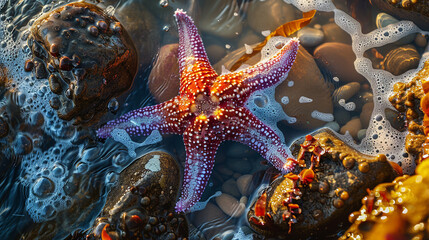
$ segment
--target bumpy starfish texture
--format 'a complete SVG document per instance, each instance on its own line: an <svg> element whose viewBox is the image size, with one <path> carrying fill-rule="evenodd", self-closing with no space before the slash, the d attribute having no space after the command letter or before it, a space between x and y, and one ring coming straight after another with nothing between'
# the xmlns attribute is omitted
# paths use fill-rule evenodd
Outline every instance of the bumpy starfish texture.
<svg viewBox="0 0 429 240"><path fill-rule="evenodd" d="M299 45L298 40L293 38L286 44L272 57L246 69L218 76L210 64L201 39L192 19L181 10L177 10L175 14L179 35L179 58L180 86L179 95L170 100L160 104L146 107L132 111L115 120L109 122L97 131L98 137L103 138L111 137L111 132L115 129L122 129L131 135L149 135L153 130L157 130L162 134L179 134L183 135L186 152L186 159L183 184L180 198L176 205L176 212L186 212L200 199L213 169L215 155L218 147L222 141L229 140L237 141L247 145L258 152L278 169L284 173L290 172L297 162L289 158L291 154L288 148L274 131L263 123L246 108L244 104L252 92L272 86L285 78L295 60Z"/></svg>

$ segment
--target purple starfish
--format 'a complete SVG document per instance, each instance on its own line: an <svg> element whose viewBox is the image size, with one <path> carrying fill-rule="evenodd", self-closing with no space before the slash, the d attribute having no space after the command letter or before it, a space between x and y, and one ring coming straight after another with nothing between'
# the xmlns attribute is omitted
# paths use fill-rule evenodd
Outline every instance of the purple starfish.
<svg viewBox="0 0 429 240"><path fill-rule="evenodd" d="M288 73L294 62L299 46L298 40L293 38L286 44L272 57L246 69L218 76L210 64L201 39L192 19L181 10L177 10L175 14L179 33L179 51L180 85L179 95L170 100L160 104L146 107L132 111L115 120L109 122L97 131L98 137L103 138L111 137L111 132L115 129L122 129L132 135L149 135L154 129L163 134L183 134L186 151L186 159L183 185L180 198L176 205L176 211L181 212L188 211L195 203L199 201L213 169L215 154L220 143L226 140L238 141L247 145L258 152L278 169L284 173L291 171L296 164L295 160L289 158L291 155L289 150L274 131L263 123L247 109L244 105L249 96L255 91L269 87L277 83Z"/></svg>

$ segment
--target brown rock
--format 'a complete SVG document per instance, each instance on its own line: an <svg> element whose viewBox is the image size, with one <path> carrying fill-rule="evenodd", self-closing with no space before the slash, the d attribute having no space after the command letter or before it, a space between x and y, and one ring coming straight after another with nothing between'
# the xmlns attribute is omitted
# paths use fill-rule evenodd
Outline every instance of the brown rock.
<svg viewBox="0 0 429 240"><path fill-rule="evenodd" d="M159 51L157 59L153 67L148 80L148 86L151 93L155 98L159 102L163 102L170 99L174 97L178 94L179 90L180 80L178 58L178 44L169 44L162 47Z"/></svg>
<svg viewBox="0 0 429 240"><path fill-rule="evenodd" d="M118 185L111 190L107 198L106 203L99 218L95 222L94 229L103 228L106 224L110 224L106 231L110 236L116 236L120 234L123 238L128 239L134 236L144 234L152 238L165 239L169 233L174 233L175 236L184 238L189 236L187 222L184 214L176 213L174 209L179 188L180 180L180 174L179 167L175 159L165 152L156 151L147 154L137 160L124 170L121 173L118 181ZM99 240L100 234L95 229L89 237L95 237ZM163 228L165 231L158 231Z"/></svg>
<svg viewBox="0 0 429 240"><path fill-rule="evenodd" d="M229 216L234 217L239 217L243 214L246 207L244 203L239 202L237 199L230 195L223 192L220 196L216 197L216 202L219 207L223 212Z"/></svg>
<svg viewBox="0 0 429 240"><path fill-rule="evenodd" d="M229 0L225 0L215 1L207 0L202 2L200 17L198 25L201 30L220 37L231 38L239 36L242 30L243 22L243 18L241 15L240 6L236 0L231 1Z"/></svg>
<svg viewBox="0 0 429 240"><path fill-rule="evenodd" d="M281 0L267 0L265 1L254 1L250 2L247 12L247 19L250 26L253 29L257 32L260 33L267 30L274 31L278 27L283 24L291 21L295 19L295 12L292 6L286 3Z"/></svg>
<svg viewBox="0 0 429 240"><path fill-rule="evenodd" d="M362 127L366 129L368 127L370 119L371 119L372 112L374 107L374 103L373 102L369 102L369 103L364 104L362 108L362 111L360 115L360 119Z"/></svg>
<svg viewBox="0 0 429 240"><path fill-rule="evenodd" d="M348 83L336 89L333 93L333 98L334 104L337 106L341 106L337 103L340 99L344 99L346 102L357 93L360 89L360 84L356 82L350 82L352 83Z"/></svg>
<svg viewBox="0 0 429 240"><path fill-rule="evenodd" d="M357 134L360 129L362 129L362 127L361 122L359 118L353 118L348 122L342 127L341 126L340 132L341 134L345 134L348 131L353 138L356 139L357 139Z"/></svg>
<svg viewBox="0 0 429 240"><path fill-rule="evenodd" d="M347 44L351 44L352 42L352 40L349 34L342 29L336 24L334 23L328 23L324 25L323 24L322 28L325 38L325 42L338 42Z"/></svg>
<svg viewBox="0 0 429 240"><path fill-rule="evenodd" d="M107 111L107 105L111 99L120 95L130 88L137 70L137 53L129 35L115 17L110 16L102 9L94 5L83 2L74 2L57 8L39 17L32 26L29 44L35 58L35 62L39 62L38 66L33 69L36 76L45 78L45 71L62 78L57 82L60 86L51 86L56 92L59 98L58 115L63 120L75 120L76 124L90 125L98 121L101 116ZM93 27L97 28L98 34L94 35ZM45 65L50 66L46 70Z"/></svg>
<svg viewBox="0 0 429 240"><path fill-rule="evenodd" d="M324 43L314 50L314 57L319 64L332 74L333 77L338 77L340 81L345 82L357 82L361 83L366 82L366 79L355 70L354 66L354 62L356 58L351 46L343 43L334 42Z"/></svg>
<svg viewBox="0 0 429 240"><path fill-rule="evenodd" d="M291 69L286 80L279 85L276 89L275 96L276 101L281 104L286 114L297 119L296 123L291 124L291 126L300 129L311 130L322 126L327 123L312 117L312 112L316 110L322 113L333 114L333 108L329 87L324 80L324 79L312 56L302 47L300 47L294 64ZM306 97L312 99L312 102L304 103L300 103L300 97ZM282 103L282 98L286 96L289 98L289 103L285 104ZM293 86L289 88L288 83L293 80Z"/></svg>

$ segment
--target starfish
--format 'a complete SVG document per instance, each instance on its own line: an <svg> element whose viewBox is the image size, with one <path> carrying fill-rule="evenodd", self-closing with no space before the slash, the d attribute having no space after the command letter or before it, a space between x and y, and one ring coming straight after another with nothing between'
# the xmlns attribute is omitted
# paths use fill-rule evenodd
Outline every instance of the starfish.
<svg viewBox="0 0 429 240"><path fill-rule="evenodd" d="M177 212L187 212L195 203L199 201L213 169L215 155L220 143L226 140L233 140L247 145L258 152L275 167L283 173L292 171L296 163L287 147L273 130L262 122L245 107L245 102L253 92L273 85L285 79L295 60L299 45L298 39L294 38L290 40L272 57L247 68L219 76L209 63L201 38L193 21L186 13L179 9L174 14L177 22L179 35L179 51L178 56L180 76L180 87L178 96L160 104L152 106L148 106L129 112L117 119L109 122L97 131L97 137L102 138L110 138L113 130L120 129L131 135L149 135L153 130L157 130L162 134L181 134L185 145L186 155L183 184L180 198L175 207Z"/></svg>

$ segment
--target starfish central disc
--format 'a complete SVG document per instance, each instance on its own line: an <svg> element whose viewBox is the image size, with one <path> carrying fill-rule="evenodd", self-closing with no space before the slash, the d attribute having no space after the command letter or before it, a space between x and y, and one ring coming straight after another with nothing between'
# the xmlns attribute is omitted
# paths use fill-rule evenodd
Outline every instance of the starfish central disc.
<svg viewBox="0 0 429 240"><path fill-rule="evenodd" d="M193 113L197 116L202 116L202 115L206 117L215 116L217 111L219 108L219 98L215 96L208 96L204 94L199 94L196 98L195 103L191 105L190 110Z"/></svg>

